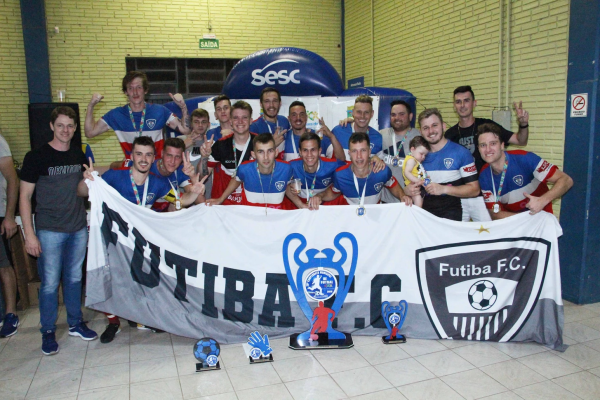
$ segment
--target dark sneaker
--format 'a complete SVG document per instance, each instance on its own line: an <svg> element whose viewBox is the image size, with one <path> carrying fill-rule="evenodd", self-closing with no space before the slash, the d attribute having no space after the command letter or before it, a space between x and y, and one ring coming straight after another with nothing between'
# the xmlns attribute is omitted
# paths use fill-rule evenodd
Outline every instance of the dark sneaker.
<svg viewBox="0 0 600 400"><path fill-rule="evenodd" d="M2 329L0 329L0 338L4 338L9 337L17 333L17 328L19 324L19 319L17 315L11 313L6 315L3 322Z"/></svg>
<svg viewBox="0 0 600 400"><path fill-rule="evenodd" d="M112 342L115 337L115 335L119 333L121 331L120 328L120 324L108 324L105 330L102 334L100 338L100 342L103 343L108 343Z"/></svg>
<svg viewBox="0 0 600 400"><path fill-rule="evenodd" d="M159 328L147 327L154 333L163 333L166 331L162 330L158 329Z"/></svg>
<svg viewBox="0 0 600 400"><path fill-rule="evenodd" d="M51 331L48 331L42 334L42 350L43 354L48 356L53 355L59 352L59 346L55 338L55 332Z"/></svg>
<svg viewBox="0 0 600 400"><path fill-rule="evenodd" d="M86 341L96 340L98 336L96 332L88 328L86 324L83 321L69 328L69 336L77 336Z"/></svg>
<svg viewBox="0 0 600 400"><path fill-rule="evenodd" d="M137 328L138 324L136 322L129 320L128 321L128 325L133 328Z"/></svg>

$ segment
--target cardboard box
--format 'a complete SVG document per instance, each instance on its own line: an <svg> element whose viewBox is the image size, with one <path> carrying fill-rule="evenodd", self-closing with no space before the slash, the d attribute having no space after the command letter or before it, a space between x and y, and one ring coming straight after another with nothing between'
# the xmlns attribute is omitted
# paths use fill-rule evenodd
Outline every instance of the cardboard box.
<svg viewBox="0 0 600 400"><path fill-rule="evenodd" d="M32 282L28 283L28 294L30 306L34 306L39 305L39 293L41 282ZM58 304L62 306L63 302L62 285L59 285L58 292Z"/></svg>

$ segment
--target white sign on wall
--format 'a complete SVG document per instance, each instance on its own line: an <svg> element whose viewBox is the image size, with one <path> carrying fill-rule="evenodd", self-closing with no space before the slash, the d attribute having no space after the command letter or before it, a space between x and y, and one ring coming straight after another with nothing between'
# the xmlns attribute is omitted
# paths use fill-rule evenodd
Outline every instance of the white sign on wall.
<svg viewBox="0 0 600 400"><path fill-rule="evenodd" d="M588 101L588 93L584 93L580 94L571 94L571 106L570 117L587 117Z"/></svg>

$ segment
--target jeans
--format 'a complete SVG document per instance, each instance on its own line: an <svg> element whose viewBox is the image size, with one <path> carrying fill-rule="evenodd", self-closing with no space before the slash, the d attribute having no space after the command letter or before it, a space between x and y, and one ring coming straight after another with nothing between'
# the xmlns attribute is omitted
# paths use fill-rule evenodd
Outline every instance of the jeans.
<svg viewBox="0 0 600 400"><path fill-rule="evenodd" d="M58 312L58 287L62 277L64 303L67 311L67 321L70 327L75 325L83 320L81 308L82 270L82 264L85 257L88 237L87 227L72 233L66 233L43 230L36 231L41 245L42 252L38 260L38 272L41 279L41 284L39 296L39 303L41 332L56 331L56 323Z"/></svg>

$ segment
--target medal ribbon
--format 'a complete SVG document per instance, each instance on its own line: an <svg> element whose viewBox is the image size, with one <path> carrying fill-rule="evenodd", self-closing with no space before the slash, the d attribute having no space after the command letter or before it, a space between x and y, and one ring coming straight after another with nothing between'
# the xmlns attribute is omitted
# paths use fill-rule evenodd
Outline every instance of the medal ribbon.
<svg viewBox="0 0 600 400"><path fill-rule="evenodd" d="M312 183L310 190L305 175L305 183L307 190L307 204L309 203L310 199L310 198L314 196L314 189L316 181L317 174L319 170L320 166L320 161L318 161L318 166L313 179ZM303 168L306 173L306 171L304 168L304 166L303 164Z"/></svg>
<svg viewBox="0 0 600 400"><path fill-rule="evenodd" d="M237 155L237 149L235 144L235 140L232 136L233 149L233 153L234 157L235 167L233 175L235 177L237 173L237 170L240 164L242 163L251 139L250 135L245 145L240 158L238 162L236 155Z"/></svg>
<svg viewBox="0 0 600 400"><path fill-rule="evenodd" d="M359 206L359 207L363 207L365 199L367 182L370 175L370 170L368 175L365 179L365 183L363 187L362 195L360 195ZM353 176L355 187L357 191L357 194L360 193L358 182L356 175L355 175L353 171Z"/></svg>
<svg viewBox="0 0 600 400"><path fill-rule="evenodd" d="M145 118L146 108L144 103L144 108L142 111L142 115L140 123L139 131L138 132L138 136L142 136L143 128L145 122ZM130 117L133 127L134 130L138 130L135 123L132 110L129 104L128 105L128 109Z"/></svg>
<svg viewBox="0 0 600 400"><path fill-rule="evenodd" d="M141 206L145 207L147 195L148 187L149 176L147 176L144 185L143 201L140 201L138 190L134 179L133 177L132 170L130 167L129 174L134 194L136 199L137 205L141 205Z"/></svg>
<svg viewBox="0 0 600 400"><path fill-rule="evenodd" d="M505 153L505 161L499 185L499 189L497 193L496 192L493 173L492 171L492 167L490 165L490 172L492 180L493 194L494 192L495 202L498 204L500 201L501 193L502 191L505 178L508 165L508 158Z"/></svg>

